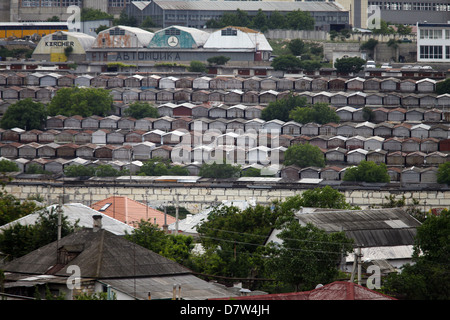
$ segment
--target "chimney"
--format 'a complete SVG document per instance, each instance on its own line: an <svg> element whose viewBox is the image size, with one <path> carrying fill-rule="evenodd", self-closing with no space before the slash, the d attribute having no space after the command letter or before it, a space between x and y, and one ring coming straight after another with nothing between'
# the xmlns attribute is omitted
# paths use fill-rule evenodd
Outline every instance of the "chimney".
<svg viewBox="0 0 450 320"><path fill-rule="evenodd" d="M93 231L96 232L102 229L102 215L93 215Z"/></svg>

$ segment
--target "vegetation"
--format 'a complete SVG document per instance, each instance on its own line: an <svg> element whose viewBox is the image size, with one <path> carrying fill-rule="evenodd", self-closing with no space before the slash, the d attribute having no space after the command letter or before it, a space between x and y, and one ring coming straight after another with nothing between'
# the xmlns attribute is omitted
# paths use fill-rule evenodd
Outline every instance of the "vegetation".
<svg viewBox="0 0 450 320"><path fill-rule="evenodd" d="M20 170L19 169L16 163L12 161L6 159L2 159L1 161L0 159L0 173L12 172L16 172Z"/></svg>
<svg viewBox="0 0 450 320"><path fill-rule="evenodd" d="M320 124L330 123L332 122L337 123L340 119L335 110L330 107L327 103L316 103L312 105L310 104L306 106L302 107L297 107L290 112L290 118L296 122L304 124L312 122Z"/></svg>
<svg viewBox="0 0 450 320"><path fill-rule="evenodd" d="M239 177L240 173L240 166L235 166L231 164L226 163L225 161L221 163L216 163L215 161L210 164L206 163L201 166L199 174L202 177L206 178L223 179L235 177Z"/></svg>
<svg viewBox="0 0 450 320"><path fill-rule="evenodd" d="M323 152L321 151L319 147L307 143L305 144L296 144L289 146L285 152L285 156L284 165L288 166L293 165L303 168L312 166L319 167L325 167L325 160Z"/></svg>
<svg viewBox="0 0 450 320"><path fill-rule="evenodd" d="M308 189L301 194L292 197L288 197L282 205L285 209L292 210L292 208L297 209L303 207L328 208L339 209L357 209L357 207L352 207L351 204L347 203L344 194L343 194L329 186L324 186L326 187L320 188Z"/></svg>
<svg viewBox="0 0 450 320"><path fill-rule="evenodd" d="M85 21L104 20L111 20L113 19L113 15L111 15L105 12L98 9L88 8L83 8L81 11L81 21Z"/></svg>
<svg viewBox="0 0 450 320"><path fill-rule="evenodd" d="M225 65L230 59L230 57L222 56L215 56L207 59L207 62L211 65Z"/></svg>
<svg viewBox="0 0 450 320"><path fill-rule="evenodd" d="M10 222L18 219L34 212L41 208L33 201L25 201L21 202L18 198L11 194L6 191L3 184L0 190L0 226L6 224ZM0 248L0 252L2 251Z"/></svg>
<svg viewBox="0 0 450 320"><path fill-rule="evenodd" d="M444 209L439 216L429 215L422 225L417 228L417 234L414 249L413 260L412 264L407 264L403 266L400 273L390 274L385 281L383 291L402 299L413 300L448 300L450 297L450 293L446 285L450 280L450 246L448 240L448 236L450 233L450 213L448 209Z"/></svg>
<svg viewBox="0 0 450 320"><path fill-rule="evenodd" d="M4 129L8 129L18 127L26 130L41 129L44 127L45 122L47 114L45 105L39 102L35 102L30 98L20 100L8 107L0 122L0 126Z"/></svg>
<svg viewBox="0 0 450 320"><path fill-rule="evenodd" d="M268 121L275 119L281 120L286 122L290 120L290 112L297 107L302 107L306 106L306 98L290 94L285 98L272 102L270 102L268 106L262 110L261 119Z"/></svg>
<svg viewBox="0 0 450 320"><path fill-rule="evenodd" d="M4 229L2 233L0 233L0 252L6 256L8 261L17 258L37 249L47 244L57 240L58 212L56 207L49 210L43 210L39 212L39 216L35 224L28 225L24 225L17 223L8 228ZM73 224L69 223L66 216L62 213L61 216L61 233L62 237L74 232L78 227L77 223ZM20 211L25 210L26 208L30 209L28 205L24 205L16 204L16 208L20 208ZM29 214L36 212L38 208L33 206L32 210L26 210L28 215ZM9 222L18 219L9 217Z"/></svg>
<svg viewBox="0 0 450 320"><path fill-rule="evenodd" d="M185 168L181 166L177 165L173 165L169 160L157 157L155 157L145 162L137 173L138 175L147 176L158 176L167 175L188 176L190 172Z"/></svg>
<svg viewBox="0 0 450 320"><path fill-rule="evenodd" d="M129 105L129 106L124 112L125 115L136 119L149 118L158 118L159 116L158 109L156 108L151 104L147 102L143 102L137 101Z"/></svg>
<svg viewBox="0 0 450 320"><path fill-rule="evenodd" d="M334 65L337 70L337 72L348 73L357 73L362 70L363 70L363 67L366 62L364 59L357 57L348 57L350 58L346 58L336 59L336 60Z"/></svg>
<svg viewBox="0 0 450 320"><path fill-rule="evenodd" d="M250 28L257 29L263 32L272 29L308 30L314 30L314 19L309 12L305 12L300 10L295 10L284 15L276 11L272 13L269 18L261 9L254 17L250 17L247 12L237 9L236 13L224 13L220 19L212 19L206 22L207 28L219 29L228 26L246 27Z"/></svg>
<svg viewBox="0 0 450 320"><path fill-rule="evenodd" d="M356 166L347 169L343 178L344 181L356 181L376 183L379 182L386 183L390 181L390 177L387 171L387 167L384 163L378 164L378 165L372 161L367 161L363 160Z"/></svg>
<svg viewBox="0 0 450 320"><path fill-rule="evenodd" d="M188 71L191 72L198 72L202 73L206 72L207 69L205 64L199 61L195 61L195 60L190 62L190 66L188 67Z"/></svg>
<svg viewBox="0 0 450 320"><path fill-rule="evenodd" d="M437 175L437 179L438 183L450 185L450 161L448 161L444 163L439 165Z"/></svg>
<svg viewBox="0 0 450 320"><path fill-rule="evenodd" d="M448 78L443 81L440 81L436 83L436 88L435 90L438 95L442 94L446 94L446 93L450 94L450 78Z"/></svg>
<svg viewBox="0 0 450 320"><path fill-rule="evenodd" d="M172 260L185 265L189 263L188 261L192 250L194 247L193 239L191 236L177 235L173 235L167 234L156 225L147 221L141 220L137 228L136 228L129 234L128 232L125 236L126 239L135 243L152 251Z"/></svg>
<svg viewBox="0 0 450 320"><path fill-rule="evenodd" d="M113 100L108 90L101 88L86 88L73 87L69 88L63 88L59 89L48 105L47 110L49 115L61 115L68 116L79 115L83 117L88 117L93 115L106 116L113 110Z"/></svg>

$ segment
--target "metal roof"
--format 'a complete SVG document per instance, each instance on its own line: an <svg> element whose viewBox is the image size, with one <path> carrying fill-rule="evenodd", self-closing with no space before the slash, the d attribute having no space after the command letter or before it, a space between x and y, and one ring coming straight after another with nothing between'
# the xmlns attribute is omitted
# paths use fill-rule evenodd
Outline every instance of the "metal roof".
<svg viewBox="0 0 450 320"><path fill-rule="evenodd" d="M125 235L125 232L131 233L134 229L134 228L120 221L110 217L91 208L79 203L71 203L62 205L62 209L63 215L67 217L67 221L72 224L78 223L78 226L88 228L92 228L93 224L93 215L101 215L103 228L116 235ZM0 227L0 233L4 230L18 223L22 225L30 225L35 224L39 217L39 212L30 214ZM46 210L56 209L57 205L51 205L46 208Z"/></svg>
<svg viewBox="0 0 450 320"><path fill-rule="evenodd" d="M272 11L289 12L294 10L298 10L314 12L345 12L346 10L337 4L330 2L267 2L257 1L259 2L251 1L248 2L244 1L171 1L155 0L154 3L165 10L182 10L209 11L213 10L220 11L235 11L238 9L245 11L258 11L260 8L263 11Z"/></svg>
<svg viewBox="0 0 450 320"><path fill-rule="evenodd" d="M310 223L327 232L335 232L344 231L347 236L354 239L356 245L367 247L413 245L417 227L421 224L402 209L398 208L390 208L388 209L350 210L336 211L318 211L311 213L300 213L295 215L301 225Z"/></svg>

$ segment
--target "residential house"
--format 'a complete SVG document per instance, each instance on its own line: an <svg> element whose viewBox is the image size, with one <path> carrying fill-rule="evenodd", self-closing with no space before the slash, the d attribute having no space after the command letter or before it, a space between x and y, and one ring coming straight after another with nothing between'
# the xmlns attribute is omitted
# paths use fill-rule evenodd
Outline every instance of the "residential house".
<svg viewBox="0 0 450 320"><path fill-rule="evenodd" d="M17 292L20 288L24 288L23 283L32 276L37 278L30 296L38 289L44 296L46 289L59 294L64 293L66 299L72 300L78 291L68 289L66 281L60 282L72 274L66 270L69 265L76 265L82 270L79 293L89 288L95 292L103 292L105 286L109 288L108 292L115 295L117 300L148 300L150 291L152 299L175 299L178 294L178 299L203 300L214 298L228 298L234 295L226 289L200 279L193 275L191 271L180 265L107 230L102 226L106 216L99 213L94 215L94 222L91 228L82 228L78 231L40 248L5 265L3 269L8 276L8 292ZM174 283L176 284L178 293L174 292ZM139 286L133 286L138 278Z"/></svg>

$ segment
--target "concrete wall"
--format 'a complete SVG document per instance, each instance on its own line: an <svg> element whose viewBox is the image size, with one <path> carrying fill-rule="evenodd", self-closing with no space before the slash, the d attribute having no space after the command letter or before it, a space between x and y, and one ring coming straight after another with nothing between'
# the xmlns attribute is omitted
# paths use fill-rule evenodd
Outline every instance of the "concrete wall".
<svg viewBox="0 0 450 320"><path fill-rule="evenodd" d="M98 182L99 186L94 184L89 185L68 183L64 186L59 182L38 182L31 182L18 184L13 181L6 186L6 191L24 201L28 196L39 194L51 204L57 203L59 196L65 195L65 202L77 202L88 206L96 202L114 195L126 196L140 202L148 202L150 206L156 207L167 204L174 204L178 195L180 205L185 207L192 212L196 213L212 204L219 203L223 200L248 200L253 199L260 204L269 204L272 200L281 199L301 193L307 189L293 188L286 188L270 189L259 187L250 188L245 186L241 188L214 185L195 187L188 187L181 185L175 186L159 183L140 185L134 181L131 185L126 179L119 184L114 185L110 183ZM419 207L424 210L428 210L432 208L450 208L450 190L426 190L420 191L398 190L359 190L339 190L346 195L347 202L359 206L364 209L370 206L376 207L388 202L385 198L393 194L400 200L403 194L406 199L406 204L412 204L413 199L419 200Z"/></svg>

